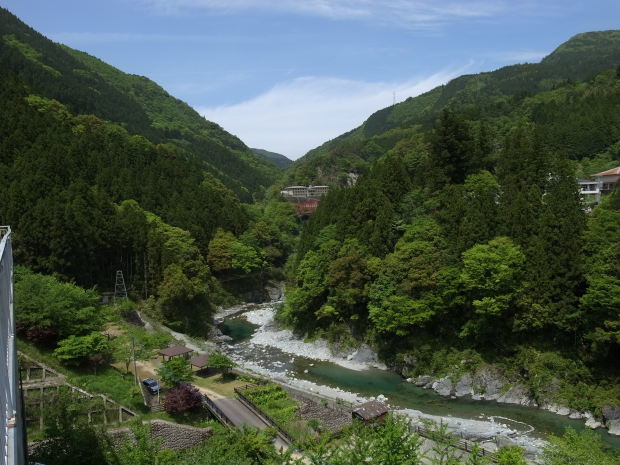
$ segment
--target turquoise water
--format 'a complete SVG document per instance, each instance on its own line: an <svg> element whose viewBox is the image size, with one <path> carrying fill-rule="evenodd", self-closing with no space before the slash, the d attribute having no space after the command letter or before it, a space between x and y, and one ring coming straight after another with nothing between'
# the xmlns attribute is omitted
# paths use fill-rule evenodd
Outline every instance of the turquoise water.
<svg viewBox="0 0 620 465"><path fill-rule="evenodd" d="M375 396L382 394L387 397L392 405L419 410L427 414L475 419L483 415L487 417L499 416L525 423L534 427L538 435L556 434L561 435L568 426L580 431L586 428L583 420L574 420L539 409L525 407L488 401L477 401L469 399L452 399L440 396L433 391L424 389L404 381L402 377L392 372L374 369L359 371L350 370L331 363L316 362L314 367L304 367L309 373L298 373L298 377L320 384L336 387L368 396ZM620 450L620 437L610 435L603 429L596 430L605 443L615 449ZM514 425L503 420L497 420L516 429L521 429L518 424Z"/></svg>
<svg viewBox="0 0 620 465"><path fill-rule="evenodd" d="M470 419L487 419L491 417L503 417L535 427L534 435L541 436L552 434L561 435L568 426L580 431L586 428L583 420L574 420L539 409L486 401L477 401L469 399L452 399L441 396L432 391L417 387L393 372L375 369L359 371L351 370L329 362L318 361L299 356L292 357L273 347L254 352L248 342L257 326L251 324L241 315L230 318L219 326L223 333L233 338L236 354L243 354L243 359L254 362L259 361L275 372L292 371L296 378L303 379L322 385L336 387L368 397L383 394L393 406L418 410L431 415L448 416ZM603 429L597 430L604 443L616 450L620 450L620 437L610 435ZM495 420L517 430L529 430L523 425L500 419Z"/></svg>
<svg viewBox="0 0 620 465"><path fill-rule="evenodd" d="M224 335L231 337L233 343L236 343L249 340L257 327L241 317L233 317L222 322L218 327Z"/></svg>

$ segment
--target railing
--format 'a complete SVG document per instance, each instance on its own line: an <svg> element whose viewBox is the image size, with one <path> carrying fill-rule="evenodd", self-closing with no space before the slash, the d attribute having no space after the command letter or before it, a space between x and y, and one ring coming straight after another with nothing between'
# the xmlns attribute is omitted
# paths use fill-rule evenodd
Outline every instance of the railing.
<svg viewBox="0 0 620 465"><path fill-rule="evenodd" d="M236 427L232 421L207 395L203 394L202 399L203 397L203 404L205 404L218 421L224 425L232 429Z"/></svg>
<svg viewBox="0 0 620 465"><path fill-rule="evenodd" d="M445 437L446 439L455 441L450 443L450 446L456 448L460 449L471 454L475 451L474 444L470 441L466 440L462 435L448 434L441 434L431 429L419 425L411 426L411 430L415 432L421 436L431 440L432 441L436 441ZM496 454L488 451L481 447L477 447L477 455L487 457L492 463L497 463L497 458Z"/></svg>
<svg viewBox="0 0 620 465"><path fill-rule="evenodd" d="M289 445L293 444L295 441L293 437L277 422L266 413L252 401L248 397L244 395L242 391L257 386L257 384L247 384L242 386L234 388L235 393L239 396L239 399L243 404L271 426L275 428L283 441Z"/></svg>
<svg viewBox="0 0 620 465"><path fill-rule="evenodd" d="M0 429L0 465L22 465L25 461L23 415L18 373L17 367L18 363L15 344L15 325L13 309L13 262L11 240L11 229L7 226L0 226Z"/></svg>

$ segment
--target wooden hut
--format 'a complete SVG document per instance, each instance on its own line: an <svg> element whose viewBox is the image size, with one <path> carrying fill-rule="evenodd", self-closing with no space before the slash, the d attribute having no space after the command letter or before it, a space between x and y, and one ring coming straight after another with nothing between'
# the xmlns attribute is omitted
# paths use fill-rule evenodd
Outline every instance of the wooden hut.
<svg viewBox="0 0 620 465"><path fill-rule="evenodd" d="M173 346L163 349L159 350L157 354L161 355L164 361L169 361L172 358L180 356L187 358L188 356L193 350L184 346ZM166 360L166 356L168 359Z"/></svg>
<svg viewBox="0 0 620 465"><path fill-rule="evenodd" d="M352 417L365 423L371 423L375 422L379 423L383 422L388 413L388 408L384 403L377 401L369 401L354 408L352 412Z"/></svg>
<svg viewBox="0 0 620 465"><path fill-rule="evenodd" d="M196 367L199 371L207 367L208 365L209 355L205 354L198 354L190 358L190 364L192 367Z"/></svg>

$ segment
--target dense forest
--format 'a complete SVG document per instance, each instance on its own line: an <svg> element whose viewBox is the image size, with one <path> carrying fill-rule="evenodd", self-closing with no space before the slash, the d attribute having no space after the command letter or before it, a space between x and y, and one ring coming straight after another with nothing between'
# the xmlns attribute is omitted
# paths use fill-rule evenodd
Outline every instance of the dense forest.
<svg viewBox="0 0 620 465"><path fill-rule="evenodd" d="M620 165L620 32L581 33L539 63L511 66L488 73L458 78L432 91L375 113L360 127L316 149L292 166L282 180L280 169L144 77L128 75L88 55L51 42L7 12L0 9L0 184L4 187L0 223L13 226L16 261L31 270L20 269L22 284L38 289L61 289L76 297L76 307L95 308L96 294L62 286L67 282L102 291L112 289L116 270L123 270L131 296L174 330L203 334L215 304L231 301L220 281L282 269L288 277L287 298L278 320L309 337L323 336L339 346L370 343L389 364L410 375L447 373L493 363L513 379L523 380L541 402L551 401L599 413L603 405L620 405L620 193L611 194L589 212L580 200L575 178ZM74 306L42 312L34 305L18 319L20 334L34 341L52 333L53 344L100 331L98 321L61 331ZM292 204L279 199L277 186L286 184L329 183L333 188L312 217L301 226ZM38 273L55 276L52 282Z"/></svg>
<svg viewBox="0 0 620 465"><path fill-rule="evenodd" d="M218 283L217 277L241 276L282 265L297 227L295 212L290 204L276 200L253 206L241 202L263 197L264 191L280 173L279 168L251 152L241 141L209 122L146 78L125 74L88 55L54 44L22 23L5 10L0 10L0 97L2 104L0 123L0 183L3 187L3 200L0 204L0 222L13 227L16 261L35 270L102 291L113 290L116 270L122 270L131 296L138 298L156 297L158 312L173 328L197 331L203 329L213 304L230 298Z"/></svg>
<svg viewBox="0 0 620 465"><path fill-rule="evenodd" d="M432 129L441 111L448 106L466 120L484 123L484 129L497 136L503 136L516 122L532 122L548 135L547 141L556 150L575 160L598 153L618 141L618 95L613 88L594 86L595 92L590 92L590 84L583 83L602 71L615 67L620 63L620 31L601 31L580 34L567 41L539 63L530 63L508 66L494 71L461 76L424 94L375 112L360 126L312 150L294 164L283 183L294 184L333 184L345 186L351 183L349 173L357 175L367 172L373 162L386 152L400 144L407 144L411 139Z"/></svg>
<svg viewBox="0 0 620 465"><path fill-rule="evenodd" d="M560 402L578 410L598 410L605 404L619 405L620 309L620 194L610 195L590 212L580 200L576 178L620 165L620 32L611 31L576 36L538 64L520 65L454 80L445 86L374 114L363 126L311 152L293 166L287 177L292 182L330 182L337 187L350 185L351 173L363 174L354 186L333 188L304 227L296 250L287 301L278 318L310 337L323 336L340 345L368 343L379 349L383 358L408 376L458 374L490 363L501 368L508 378L525 382L539 403Z"/></svg>

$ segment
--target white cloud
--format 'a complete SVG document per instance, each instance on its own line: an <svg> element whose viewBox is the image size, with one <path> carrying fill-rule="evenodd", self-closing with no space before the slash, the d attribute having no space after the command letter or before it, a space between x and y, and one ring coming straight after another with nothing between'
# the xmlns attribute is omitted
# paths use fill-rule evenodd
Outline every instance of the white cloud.
<svg viewBox="0 0 620 465"><path fill-rule="evenodd" d="M462 73L464 68L457 70L440 72L425 78L409 80L405 82L366 82L333 78L315 77L305 77L278 84L267 92L252 99L236 104L213 107L200 107L196 110L210 120L218 123L228 131L240 137L247 145L281 153L295 160L320 144L358 126L372 113L391 104L395 93L397 101L418 95L446 82Z"/></svg>
<svg viewBox="0 0 620 465"><path fill-rule="evenodd" d="M246 10L262 10L339 19L367 20L377 23L385 23L418 28L432 28L444 23L460 19L468 19L492 17L506 11L511 4L505 0L454 0L450 1L416 0L135 0L153 7L161 13L173 13L188 9L204 9L224 13L231 13Z"/></svg>

